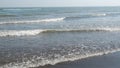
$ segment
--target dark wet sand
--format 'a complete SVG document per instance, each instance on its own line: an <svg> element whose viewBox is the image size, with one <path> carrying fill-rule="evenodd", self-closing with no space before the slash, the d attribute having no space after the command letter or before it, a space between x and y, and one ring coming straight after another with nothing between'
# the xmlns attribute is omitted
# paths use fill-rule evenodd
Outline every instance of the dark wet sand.
<svg viewBox="0 0 120 68"><path fill-rule="evenodd" d="M61 63L54 65L48 65L41 67L36 67L39 68L120 68L120 52L118 52L114 53L105 55L92 57L88 58L75 61L71 62L67 62Z"/></svg>

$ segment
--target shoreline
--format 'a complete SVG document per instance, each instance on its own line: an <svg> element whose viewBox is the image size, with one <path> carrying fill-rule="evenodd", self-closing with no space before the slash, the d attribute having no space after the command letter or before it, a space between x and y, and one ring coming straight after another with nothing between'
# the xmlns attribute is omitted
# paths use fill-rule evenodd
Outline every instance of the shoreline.
<svg viewBox="0 0 120 68"><path fill-rule="evenodd" d="M106 54L98 56L91 57L78 60L74 61L71 61L59 63L55 65L49 65L49 64L44 66L34 67L35 68L119 68L120 66L119 62L120 64L120 52L116 52L114 53Z"/></svg>

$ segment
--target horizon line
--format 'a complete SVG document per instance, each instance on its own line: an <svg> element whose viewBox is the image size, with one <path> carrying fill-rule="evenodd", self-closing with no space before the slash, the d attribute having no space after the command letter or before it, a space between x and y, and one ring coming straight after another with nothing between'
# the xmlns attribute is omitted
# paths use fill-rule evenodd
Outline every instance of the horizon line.
<svg viewBox="0 0 120 68"><path fill-rule="evenodd" d="M19 6L15 7L11 6L8 7L6 6L2 7L0 7L1 8L20 8L24 7L22 8L27 7L25 8L29 7L27 8L32 7L34 8L34 7L38 8L43 7L120 7L120 6Z"/></svg>

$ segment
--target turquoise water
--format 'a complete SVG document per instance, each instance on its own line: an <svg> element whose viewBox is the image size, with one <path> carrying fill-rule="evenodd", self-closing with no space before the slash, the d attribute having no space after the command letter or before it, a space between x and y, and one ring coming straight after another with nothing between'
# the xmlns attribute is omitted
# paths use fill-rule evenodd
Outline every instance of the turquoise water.
<svg viewBox="0 0 120 68"><path fill-rule="evenodd" d="M21 68L27 68L32 67L43 66L47 64L51 64L53 65L57 63L68 61L72 61L93 56L105 54L118 51L120 50L120 22L120 7L53 7L44 7L39 8L0 8L0 68L16 68L14 67Z"/></svg>

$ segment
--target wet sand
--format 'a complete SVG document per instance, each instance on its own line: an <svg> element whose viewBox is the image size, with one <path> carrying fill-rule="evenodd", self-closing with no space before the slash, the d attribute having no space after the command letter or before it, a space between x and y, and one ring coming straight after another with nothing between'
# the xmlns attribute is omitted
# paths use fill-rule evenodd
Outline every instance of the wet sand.
<svg viewBox="0 0 120 68"><path fill-rule="evenodd" d="M108 54L100 56L89 57L89 58L79 60L71 62L65 62L54 65L48 65L40 67L36 67L39 68L120 68L120 52L115 52L117 53Z"/></svg>

